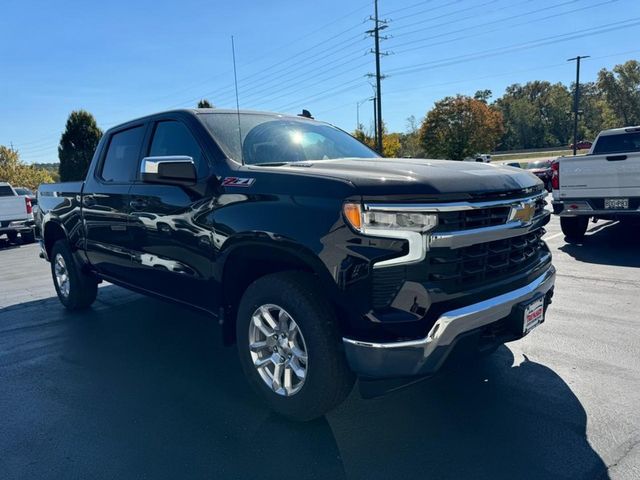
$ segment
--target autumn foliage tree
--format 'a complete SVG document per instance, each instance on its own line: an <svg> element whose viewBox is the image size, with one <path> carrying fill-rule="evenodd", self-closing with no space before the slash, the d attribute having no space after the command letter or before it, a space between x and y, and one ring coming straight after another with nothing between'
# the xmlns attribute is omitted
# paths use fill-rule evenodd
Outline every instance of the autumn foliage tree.
<svg viewBox="0 0 640 480"><path fill-rule="evenodd" d="M466 96L458 95L454 97L447 97L436 103L433 109L429 111L420 128L420 137L423 147L429 157L459 160L477 153L493 151L497 145L503 133L503 121L501 113L496 109L483 101Z"/></svg>
<svg viewBox="0 0 640 480"><path fill-rule="evenodd" d="M383 123L383 140L382 144L383 149L382 156L388 158L398 157L402 148L402 135L399 133L388 133L385 125ZM351 134L360 141L375 150L376 149L375 138L370 134L365 131L362 125L358 125L360 126Z"/></svg>
<svg viewBox="0 0 640 480"><path fill-rule="evenodd" d="M64 133L62 134L58 149L58 154L60 162L59 169L60 177L61 181L76 181L84 179L92 158L102 134L102 132L97 125L95 118L90 113L83 110L74 111L69 115Z"/></svg>
<svg viewBox="0 0 640 480"><path fill-rule="evenodd" d="M24 164L20 159L18 151L12 148L0 145L0 182L8 182L14 186L22 186L35 190L39 184L53 182L53 178L46 170L30 165Z"/></svg>

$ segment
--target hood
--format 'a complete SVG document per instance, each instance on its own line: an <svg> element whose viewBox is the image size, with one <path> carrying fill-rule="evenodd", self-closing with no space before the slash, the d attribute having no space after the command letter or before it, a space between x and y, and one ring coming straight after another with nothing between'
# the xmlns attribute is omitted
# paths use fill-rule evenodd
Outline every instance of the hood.
<svg viewBox="0 0 640 480"><path fill-rule="evenodd" d="M443 160L378 158L374 159L348 159L341 159L303 162L275 167L252 167L252 169L267 169L284 173L327 177L349 181L356 187L359 193L365 196L390 196L401 195L418 196L445 195L465 198L516 191L542 185L538 178L521 169L495 164Z"/></svg>

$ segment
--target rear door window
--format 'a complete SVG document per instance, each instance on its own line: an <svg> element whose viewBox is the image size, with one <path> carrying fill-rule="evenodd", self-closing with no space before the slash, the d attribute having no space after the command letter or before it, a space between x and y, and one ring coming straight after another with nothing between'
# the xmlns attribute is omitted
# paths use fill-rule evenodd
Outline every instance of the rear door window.
<svg viewBox="0 0 640 480"><path fill-rule="evenodd" d="M638 152L640 151L640 132L631 132L633 133L628 133L613 135L605 135L598 138L594 149L593 154L606 154L615 153Z"/></svg>
<svg viewBox="0 0 640 480"><path fill-rule="evenodd" d="M0 196L13 196L15 195L12 189L9 185L0 185Z"/></svg>
<svg viewBox="0 0 640 480"><path fill-rule="evenodd" d="M105 157L102 168L101 177L105 182L126 183L130 182L134 179L144 135L144 126L140 126L118 132L112 135Z"/></svg>
<svg viewBox="0 0 640 480"><path fill-rule="evenodd" d="M150 148L149 156L188 156L192 158L195 164L198 178L202 178L208 175L208 165L200 146L184 123L177 121L170 120L159 122L156 126Z"/></svg>

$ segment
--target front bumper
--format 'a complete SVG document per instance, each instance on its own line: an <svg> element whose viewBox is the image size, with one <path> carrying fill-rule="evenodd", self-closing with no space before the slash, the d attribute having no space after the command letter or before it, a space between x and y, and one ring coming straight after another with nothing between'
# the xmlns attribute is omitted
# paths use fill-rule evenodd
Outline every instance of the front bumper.
<svg viewBox="0 0 640 480"><path fill-rule="evenodd" d="M471 333L480 331L489 326L516 316L520 305L541 295L545 296L547 305L553 292L555 277L555 268L551 265L544 273L527 285L502 295L442 314L435 323L426 337L416 340L387 343L376 343L347 338L343 338L346 356L352 370L360 376L370 378L385 378L428 375L435 373L443 364L460 339ZM517 335L508 339L516 339Z"/></svg>

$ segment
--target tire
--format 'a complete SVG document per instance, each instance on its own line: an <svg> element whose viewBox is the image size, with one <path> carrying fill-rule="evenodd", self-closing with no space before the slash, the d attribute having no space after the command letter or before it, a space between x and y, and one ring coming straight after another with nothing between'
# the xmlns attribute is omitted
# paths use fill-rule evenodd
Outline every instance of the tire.
<svg viewBox="0 0 640 480"><path fill-rule="evenodd" d="M15 243L17 242L18 234L17 232L12 231L6 233L8 239L11 243Z"/></svg>
<svg viewBox="0 0 640 480"><path fill-rule="evenodd" d="M585 216L580 216L576 217L561 217L560 219L561 229L565 236L569 241L580 241L584 236L586 232L589 220L589 217Z"/></svg>
<svg viewBox="0 0 640 480"><path fill-rule="evenodd" d="M25 243L31 243L35 242L35 234L34 230L29 230L31 231L21 233L21 238L24 244Z"/></svg>
<svg viewBox="0 0 640 480"><path fill-rule="evenodd" d="M95 301L97 294L97 279L92 275L83 272L75 260L66 240L58 240L54 245L51 251L51 270L53 282L60 302L70 311L75 311L87 308Z"/></svg>
<svg viewBox="0 0 640 480"><path fill-rule="evenodd" d="M236 337L241 365L248 381L274 411L292 420L307 421L320 417L342 403L352 390L355 377L348 367L346 359L340 347L341 338L338 332L335 315L320 286L312 275L302 272L284 272L268 275L257 280L248 287L240 302L236 327ZM264 338L264 343L271 342L271 346L252 350L249 346L251 340L255 346L260 342L251 338L252 332ZM281 366L280 389L272 381L268 384L277 367L273 360L275 356ZM264 308L268 311L272 321L284 318L285 328L281 322L276 329L270 328L263 312ZM264 327L268 332L297 331L284 339L274 340L274 336L264 334ZM286 346L292 342L297 345L287 355ZM257 368L253 362L265 362L264 368ZM273 345L274 342L285 342L285 352L280 348L282 344ZM303 381L296 373L304 369ZM290 389L286 389L287 367ZM263 328L256 327L256 315ZM302 349L307 356L296 356Z"/></svg>

